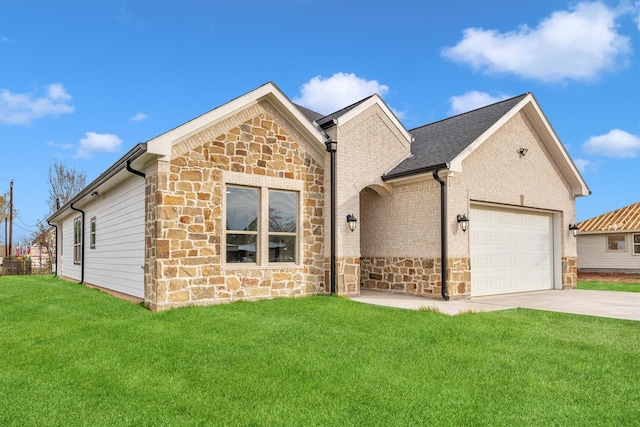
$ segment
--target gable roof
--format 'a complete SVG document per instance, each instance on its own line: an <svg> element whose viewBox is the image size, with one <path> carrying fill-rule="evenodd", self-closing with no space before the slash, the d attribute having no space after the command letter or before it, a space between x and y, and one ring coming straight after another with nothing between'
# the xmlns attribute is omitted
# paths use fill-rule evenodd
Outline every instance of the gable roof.
<svg viewBox="0 0 640 427"><path fill-rule="evenodd" d="M627 206L586 220L577 224L581 233L587 233L631 231L640 231L640 202Z"/></svg>
<svg viewBox="0 0 640 427"><path fill-rule="evenodd" d="M334 125L334 120L336 120L358 106L374 96L376 95L371 95L337 111L323 117L316 121L321 128L326 129Z"/></svg>
<svg viewBox="0 0 640 427"><path fill-rule="evenodd" d="M262 101L267 101L275 108L303 135L316 143L316 147L320 151L324 151L325 135L313 125L305 113L298 108L273 82L269 82L183 124L148 141L147 142L147 149L149 153L165 156L171 155L171 148L174 143L181 141L209 126L213 123L224 119L252 105Z"/></svg>
<svg viewBox="0 0 640 427"><path fill-rule="evenodd" d="M414 139L411 149L411 155L385 175L388 179L430 171L436 169L448 168L450 163L466 148L470 145L527 95L523 94L519 96L436 122L413 129L409 131Z"/></svg>
<svg viewBox="0 0 640 427"><path fill-rule="evenodd" d="M435 170L447 169L458 172L462 172L462 161L510 119L520 112L524 112L531 122L572 188L574 196L585 196L592 193L536 101L532 93L526 93L521 95L411 130L411 134L414 138L411 148L411 155L382 177L385 181L412 175L416 175Z"/></svg>
<svg viewBox="0 0 640 427"><path fill-rule="evenodd" d="M315 122L321 129L325 130L335 126L343 125L359 115L371 107L375 105L379 107L397 130L406 144L410 144L412 140L412 136L398 119L394 113L378 94L373 94L361 100L342 109L321 118Z"/></svg>

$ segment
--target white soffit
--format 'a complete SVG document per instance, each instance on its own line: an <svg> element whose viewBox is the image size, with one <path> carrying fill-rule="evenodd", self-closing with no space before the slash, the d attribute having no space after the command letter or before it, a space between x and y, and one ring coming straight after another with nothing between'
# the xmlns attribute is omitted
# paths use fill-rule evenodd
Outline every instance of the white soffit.
<svg viewBox="0 0 640 427"><path fill-rule="evenodd" d="M303 135L311 140L316 140L323 150L325 137L295 106L280 90L275 84L270 82L212 110L152 139L147 142L147 152L163 156L170 156L173 144L198 132L216 122L224 119L249 106L264 100L268 101L296 127Z"/></svg>

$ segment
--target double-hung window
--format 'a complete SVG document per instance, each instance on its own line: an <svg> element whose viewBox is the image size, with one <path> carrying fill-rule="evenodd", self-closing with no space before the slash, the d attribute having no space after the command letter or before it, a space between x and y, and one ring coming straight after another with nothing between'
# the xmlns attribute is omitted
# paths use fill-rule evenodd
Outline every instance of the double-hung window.
<svg viewBox="0 0 640 427"><path fill-rule="evenodd" d="M258 212L259 207L258 202L259 191L257 188L237 187L227 186L226 203L226 263L257 263L259 223Z"/></svg>
<svg viewBox="0 0 640 427"><path fill-rule="evenodd" d="M82 220L79 216L79 218L74 219L74 231L73 260L74 264L81 264L82 260L82 231L83 233L82 226Z"/></svg>
<svg viewBox="0 0 640 427"><path fill-rule="evenodd" d="M297 193L292 192L269 190L269 262L296 262L297 220Z"/></svg>
<svg viewBox="0 0 640 427"><path fill-rule="evenodd" d="M92 217L90 221L90 248L95 250L96 246L96 217Z"/></svg>
<svg viewBox="0 0 640 427"><path fill-rule="evenodd" d="M640 234L634 234L633 237L633 254L636 255L640 255Z"/></svg>
<svg viewBox="0 0 640 427"><path fill-rule="evenodd" d="M269 263L297 263L298 241L298 193L294 191L277 190L265 188L226 186L226 263L250 263L262 265Z"/></svg>

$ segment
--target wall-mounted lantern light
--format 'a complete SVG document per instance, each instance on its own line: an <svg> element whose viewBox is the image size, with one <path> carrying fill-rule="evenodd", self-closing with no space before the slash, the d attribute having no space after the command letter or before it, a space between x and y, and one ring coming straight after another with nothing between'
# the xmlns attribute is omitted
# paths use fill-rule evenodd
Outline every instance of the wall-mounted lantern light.
<svg viewBox="0 0 640 427"><path fill-rule="evenodd" d="M469 224L469 218L465 215L467 214L458 214L457 217L457 221L459 224L463 232L466 232L468 228Z"/></svg>
<svg viewBox="0 0 640 427"><path fill-rule="evenodd" d="M518 153L519 153L521 157L523 157L527 154L528 150L527 148L519 148Z"/></svg>
<svg viewBox="0 0 640 427"><path fill-rule="evenodd" d="M357 218L351 214L348 214L346 219L350 230L351 232L355 231L357 222Z"/></svg>
<svg viewBox="0 0 640 427"><path fill-rule="evenodd" d="M572 233L573 237L577 237L579 233L579 228L577 224L569 224L569 231Z"/></svg>

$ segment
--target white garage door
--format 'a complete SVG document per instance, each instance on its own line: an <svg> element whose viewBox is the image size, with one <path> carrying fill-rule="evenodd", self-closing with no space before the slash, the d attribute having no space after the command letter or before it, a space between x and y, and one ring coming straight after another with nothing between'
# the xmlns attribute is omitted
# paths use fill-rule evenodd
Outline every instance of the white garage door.
<svg viewBox="0 0 640 427"><path fill-rule="evenodd" d="M484 206L476 206L471 209L469 232L471 240L471 295L477 296L550 289L553 287L553 224L551 215L539 212Z"/></svg>

